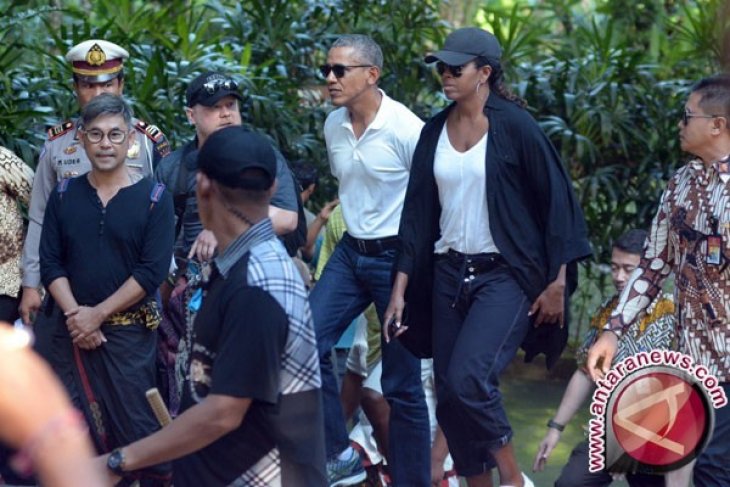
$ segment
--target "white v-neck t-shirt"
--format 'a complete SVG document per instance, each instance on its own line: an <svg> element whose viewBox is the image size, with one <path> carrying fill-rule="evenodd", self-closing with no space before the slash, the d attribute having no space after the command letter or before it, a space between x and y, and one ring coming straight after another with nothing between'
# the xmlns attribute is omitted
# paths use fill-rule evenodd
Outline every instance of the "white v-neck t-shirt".
<svg viewBox="0 0 730 487"><path fill-rule="evenodd" d="M438 254L446 253L450 249L467 254L472 254L498 252L489 227L489 217L486 194L487 190L485 164L488 134L486 132L479 142L465 152L459 152L452 145L448 137L447 124L443 126L434 157L434 174L438 189L440 203L442 208L440 219L441 238L435 243L434 252Z"/></svg>

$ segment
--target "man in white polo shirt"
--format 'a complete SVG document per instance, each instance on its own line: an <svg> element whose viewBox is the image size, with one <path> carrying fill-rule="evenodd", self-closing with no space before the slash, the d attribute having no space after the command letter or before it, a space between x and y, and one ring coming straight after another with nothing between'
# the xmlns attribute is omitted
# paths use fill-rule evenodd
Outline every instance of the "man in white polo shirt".
<svg viewBox="0 0 730 487"><path fill-rule="evenodd" d="M345 35L336 40L329 51L326 64L319 68L326 79L332 103L338 108L329 115L325 123L324 132L332 174L339 180L339 197L348 231L335 249L310 297L318 344L322 372L326 437L330 486L348 485L366 478L358 456L350 447L330 357L331 349L347 327L371 302L375 303L381 322L390 298L392 265L396 250L399 224L413 154L423 122L404 106L388 97L377 85L383 62L382 49L370 38L363 35ZM396 339L387 344L383 343L383 364L382 389L391 406L389 443L387 449L391 475L394 485L430 485L430 436L428 414L420 378L420 362Z"/></svg>

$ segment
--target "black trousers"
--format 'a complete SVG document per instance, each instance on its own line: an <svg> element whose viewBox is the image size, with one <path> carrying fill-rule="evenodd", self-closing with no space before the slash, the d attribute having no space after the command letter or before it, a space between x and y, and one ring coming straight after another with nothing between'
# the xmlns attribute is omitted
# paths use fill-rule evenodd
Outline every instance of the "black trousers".
<svg viewBox="0 0 730 487"><path fill-rule="evenodd" d="M12 324L19 316L18 310L19 302L19 298L15 298L7 295L0 295L0 321L5 321Z"/></svg>
<svg viewBox="0 0 730 487"><path fill-rule="evenodd" d="M478 475L497 466L491 452L505 446L512 438L512 431L505 412L499 387L499 376L514 357L527 332L529 300L516 281L508 265L493 254L471 256L450 254L436 257L433 302L433 345L437 400L437 419L447 439L457 472L466 477Z"/></svg>
<svg viewBox="0 0 730 487"><path fill-rule="evenodd" d="M555 483L555 487L604 487L608 486L613 482L613 478L608 472L604 471L592 473L589 470L589 445L587 440L577 445L571 453L568 463L564 466L560 476ZM632 474L626 474L626 480L631 487L663 487L665 484L664 475Z"/></svg>

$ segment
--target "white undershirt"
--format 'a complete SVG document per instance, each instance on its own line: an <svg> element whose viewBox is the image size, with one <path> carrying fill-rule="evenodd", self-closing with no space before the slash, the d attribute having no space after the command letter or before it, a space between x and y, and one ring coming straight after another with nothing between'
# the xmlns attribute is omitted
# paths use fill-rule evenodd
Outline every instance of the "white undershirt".
<svg viewBox="0 0 730 487"><path fill-rule="evenodd" d="M487 146L487 133L482 137L478 143L463 153L454 149L448 137L447 124L443 126L434 157L434 174L437 184L440 202L442 209L440 219L441 238L435 243L434 253L445 253L450 249L467 254L498 252L490 231L486 192L485 158Z"/></svg>

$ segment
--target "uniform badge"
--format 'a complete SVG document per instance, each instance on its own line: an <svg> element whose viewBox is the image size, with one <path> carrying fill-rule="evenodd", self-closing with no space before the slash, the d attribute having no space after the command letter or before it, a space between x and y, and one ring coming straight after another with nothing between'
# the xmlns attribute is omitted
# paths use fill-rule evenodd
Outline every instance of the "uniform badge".
<svg viewBox="0 0 730 487"><path fill-rule="evenodd" d="M92 46L87 53L85 59L88 64L94 66L98 66L103 65L106 61L106 55L100 46L96 43L92 45Z"/></svg>
<svg viewBox="0 0 730 487"><path fill-rule="evenodd" d="M77 146L75 145L70 145L64 149L64 153L69 155L75 153L77 149Z"/></svg>
<svg viewBox="0 0 730 487"><path fill-rule="evenodd" d="M136 139L131 146L129 148L127 154L127 158L131 159L135 159L139 157L140 151L140 145L139 143Z"/></svg>
<svg viewBox="0 0 730 487"><path fill-rule="evenodd" d="M63 174L63 179L66 179L75 177L79 175L78 171L65 171Z"/></svg>

